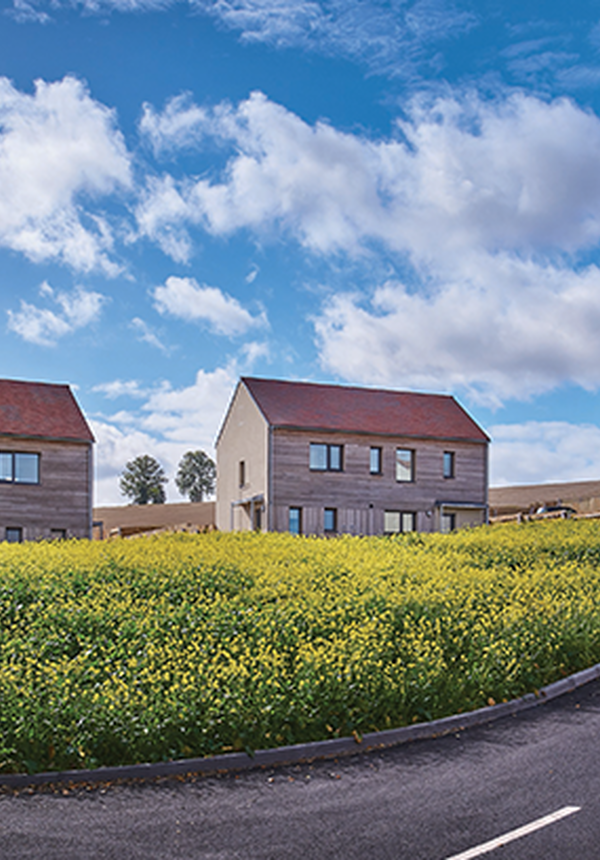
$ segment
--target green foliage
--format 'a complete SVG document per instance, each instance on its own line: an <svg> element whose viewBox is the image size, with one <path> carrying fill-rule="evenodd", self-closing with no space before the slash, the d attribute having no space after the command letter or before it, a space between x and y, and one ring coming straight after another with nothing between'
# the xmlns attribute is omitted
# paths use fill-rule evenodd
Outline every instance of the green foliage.
<svg viewBox="0 0 600 860"><path fill-rule="evenodd" d="M120 478L120 489L122 494L130 498L134 504L143 505L150 503L159 504L164 503L166 498L164 487L168 480L162 467L155 458L149 455L141 455L128 462Z"/></svg>
<svg viewBox="0 0 600 860"><path fill-rule="evenodd" d="M131 541L0 544L0 769L35 771L174 759L237 749L256 749L384 729L439 717L520 696L600 660L600 523L562 521L430 535L325 540L261 533L173 535Z"/></svg>
<svg viewBox="0 0 600 860"><path fill-rule="evenodd" d="M212 494L215 486L216 470L215 463L206 453L200 450L186 452L179 464L175 482L180 493L187 496L191 502L202 502L204 497Z"/></svg>

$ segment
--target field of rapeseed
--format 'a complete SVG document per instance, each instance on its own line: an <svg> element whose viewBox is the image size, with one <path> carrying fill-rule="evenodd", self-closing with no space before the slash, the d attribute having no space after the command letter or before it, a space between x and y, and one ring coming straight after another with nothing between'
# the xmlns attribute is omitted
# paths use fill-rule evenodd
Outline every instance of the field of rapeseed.
<svg viewBox="0 0 600 860"><path fill-rule="evenodd" d="M206 755L234 749L254 749L404 725L518 696L600 660L600 522L561 521L471 530L445 535L319 540L282 535L240 534L174 535L128 541L0 545L0 768L6 771L86 767Z"/></svg>

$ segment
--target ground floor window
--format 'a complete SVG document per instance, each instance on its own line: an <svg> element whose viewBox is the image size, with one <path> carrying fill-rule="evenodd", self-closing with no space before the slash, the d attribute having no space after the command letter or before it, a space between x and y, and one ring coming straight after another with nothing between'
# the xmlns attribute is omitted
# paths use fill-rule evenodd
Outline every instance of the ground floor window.
<svg viewBox="0 0 600 860"><path fill-rule="evenodd" d="M66 539L67 535L66 529L58 528L52 528L50 531L50 536L52 540L62 540Z"/></svg>
<svg viewBox="0 0 600 860"><path fill-rule="evenodd" d="M335 533L337 530L337 509L333 508L324 508L324 532L329 533Z"/></svg>
<svg viewBox="0 0 600 860"><path fill-rule="evenodd" d="M456 526L456 522L455 513L443 513L441 516L441 532L446 533L453 531Z"/></svg>
<svg viewBox="0 0 600 860"><path fill-rule="evenodd" d="M8 542L20 543L23 539L22 527L7 527L5 531L5 540Z"/></svg>
<svg viewBox="0 0 600 860"><path fill-rule="evenodd" d="M386 511L384 513L384 534L392 534L410 532L416 530L416 512Z"/></svg>
<svg viewBox="0 0 600 860"><path fill-rule="evenodd" d="M302 509L299 507L289 507L289 523L288 528L290 533L298 535L302 533Z"/></svg>

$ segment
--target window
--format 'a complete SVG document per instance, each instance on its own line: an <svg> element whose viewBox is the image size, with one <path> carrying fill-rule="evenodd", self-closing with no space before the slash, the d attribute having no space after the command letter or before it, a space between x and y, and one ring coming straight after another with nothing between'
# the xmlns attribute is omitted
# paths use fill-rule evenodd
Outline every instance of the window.
<svg viewBox="0 0 600 860"><path fill-rule="evenodd" d="M13 543L18 543L22 542L22 527L7 527L5 531L5 541Z"/></svg>
<svg viewBox="0 0 600 860"><path fill-rule="evenodd" d="M396 450L396 480L399 482L410 482L414 481L415 463L415 452L410 449L399 449Z"/></svg>
<svg viewBox="0 0 600 860"><path fill-rule="evenodd" d="M444 513L441 517L441 532L446 533L453 531L455 528L455 513Z"/></svg>
<svg viewBox="0 0 600 860"><path fill-rule="evenodd" d="M342 471L343 467L343 445L333 444L311 443L309 465L310 469L314 471Z"/></svg>
<svg viewBox="0 0 600 860"><path fill-rule="evenodd" d="M324 508L324 531L330 533L337 532L337 509L333 508Z"/></svg>
<svg viewBox="0 0 600 860"><path fill-rule="evenodd" d="M443 455L443 478L454 478L455 474L455 457L454 452L449 451L445 451Z"/></svg>
<svg viewBox="0 0 600 860"><path fill-rule="evenodd" d="M378 475L382 473L382 447L370 447L370 474L376 474Z"/></svg>
<svg viewBox="0 0 600 860"><path fill-rule="evenodd" d="M391 534L411 532L416 530L416 512L384 511L384 534Z"/></svg>
<svg viewBox="0 0 600 860"><path fill-rule="evenodd" d="M246 483L246 476L245 461L239 461L239 486L244 487Z"/></svg>
<svg viewBox="0 0 600 860"><path fill-rule="evenodd" d="M67 536L66 529L58 528L51 528L50 532L50 536L51 540L65 540Z"/></svg>
<svg viewBox="0 0 600 860"><path fill-rule="evenodd" d="M298 535L302 533L302 509L299 507L289 507L289 533Z"/></svg>
<svg viewBox="0 0 600 860"><path fill-rule="evenodd" d="M29 484L39 484L39 465L40 455L36 453L0 452L0 481L7 482Z"/></svg>

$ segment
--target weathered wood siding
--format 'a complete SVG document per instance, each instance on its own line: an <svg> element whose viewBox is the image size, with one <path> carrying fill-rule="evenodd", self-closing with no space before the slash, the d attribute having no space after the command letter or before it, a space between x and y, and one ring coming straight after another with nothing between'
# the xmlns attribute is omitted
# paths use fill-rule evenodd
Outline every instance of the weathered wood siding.
<svg viewBox="0 0 600 860"><path fill-rule="evenodd" d="M439 504L445 503L445 511L455 513L456 525L475 524L485 521L485 511L465 510L460 505L485 505L487 501L487 445L480 443L420 440L400 436L395 438L337 433L313 433L306 431L275 430L273 441L273 481L274 531L288 530L289 506L302 507L303 532L307 534L322 534L324 507L337 508L337 531L341 533L366 534L382 534L384 510L416 513L416 528L421 531L434 531L440 528ZM343 445L343 472L311 471L309 467L309 447L311 442ZM415 451L415 478L413 482L396 482L396 448L407 448ZM382 448L382 475L370 475L370 446ZM454 452L455 466L453 478L443 478L443 457L445 450Z"/></svg>
<svg viewBox="0 0 600 860"><path fill-rule="evenodd" d="M24 541L51 538L51 529L64 530L67 537L91 538L92 504L92 444L82 443L23 439L0 436L0 451L35 453L40 455L40 483L32 485L0 482L0 541L5 538L6 528L22 528Z"/></svg>

